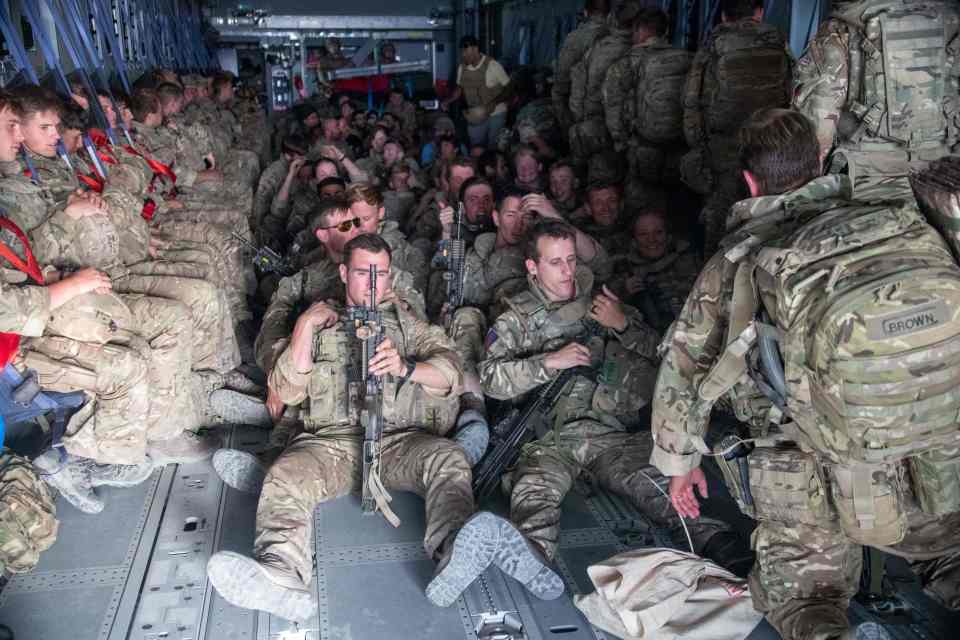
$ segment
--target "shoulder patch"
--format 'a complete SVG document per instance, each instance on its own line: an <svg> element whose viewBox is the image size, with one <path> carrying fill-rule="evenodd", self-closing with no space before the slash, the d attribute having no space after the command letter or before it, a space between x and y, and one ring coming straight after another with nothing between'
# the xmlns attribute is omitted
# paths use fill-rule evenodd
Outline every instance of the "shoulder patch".
<svg viewBox="0 0 960 640"><path fill-rule="evenodd" d="M494 328L491 328L488 332L485 339L484 344L484 348L487 350L496 342L499 336Z"/></svg>

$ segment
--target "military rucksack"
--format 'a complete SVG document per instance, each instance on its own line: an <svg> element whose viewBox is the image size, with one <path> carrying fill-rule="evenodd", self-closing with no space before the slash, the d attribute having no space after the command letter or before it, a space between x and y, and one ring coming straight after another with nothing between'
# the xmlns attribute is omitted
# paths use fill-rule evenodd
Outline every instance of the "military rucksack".
<svg viewBox="0 0 960 640"><path fill-rule="evenodd" d="M655 46L643 50L634 62L633 72L636 80L633 84L632 95L627 104L634 106L631 116L634 133L644 140L656 144L665 144L681 140L683 136L683 117L682 98L693 55L688 51L667 46Z"/></svg>
<svg viewBox="0 0 960 640"><path fill-rule="evenodd" d="M790 97L787 92L791 62L782 36L776 27L766 24L736 23L719 27L708 43L710 59L706 72L712 77L705 78L701 100L706 134L716 133L734 135L750 115L759 109L786 106Z"/></svg>
<svg viewBox="0 0 960 640"><path fill-rule="evenodd" d="M826 176L795 193L780 196L779 211L747 223L737 232L724 256L736 266L726 352L700 384L701 396L715 399L748 374L790 420L779 427L824 463L833 505L846 535L864 544L895 544L906 532L904 469L908 470L923 511L937 515L960 510L960 485L955 480L960 469L960 426L955 418L960 407L960 269L940 235L928 224L912 199L886 202L853 201L848 177ZM841 194L826 200L815 195L821 190ZM775 410L771 421L781 422ZM944 460L935 456L950 451Z"/></svg>
<svg viewBox="0 0 960 640"><path fill-rule="evenodd" d="M31 463L6 449L0 452L0 572L23 573L32 570L39 560L39 555L56 541L58 529L54 499L46 484L39 479Z"/></svg>
<svg viewBox="0 0 960 640"><path fill-rule="evenodd" d="M844 115L858 124L841 127L841 135L854 145L866 139L872 144L880 143L909 151L922 145L952 145L958 136L952 121L959 107L955 86L951 91L947 79L960 73L960 19L954 2L938 0L867 0L844 7L832 17L847 28L850 84Z"/></svg>

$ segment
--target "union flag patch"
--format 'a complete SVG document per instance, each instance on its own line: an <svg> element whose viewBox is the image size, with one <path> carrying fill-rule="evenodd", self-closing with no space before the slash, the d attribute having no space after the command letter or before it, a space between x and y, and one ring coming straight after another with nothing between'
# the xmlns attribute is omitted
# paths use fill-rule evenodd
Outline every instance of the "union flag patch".
<svg viewBox="0 0 960 640"><path fill-rule="evenodd" d="M488 332L485 339L484 346L487 351L495 343L498 338L498 335L495 330L491 328Z"/></svg>

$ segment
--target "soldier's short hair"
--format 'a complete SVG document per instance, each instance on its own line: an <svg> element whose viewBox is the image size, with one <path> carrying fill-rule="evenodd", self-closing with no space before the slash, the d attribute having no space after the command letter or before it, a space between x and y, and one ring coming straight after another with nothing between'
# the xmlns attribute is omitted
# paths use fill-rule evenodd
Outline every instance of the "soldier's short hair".
<svg viewBox="0 0 960 640"><path fill-rule="evenodd" d="M600 180L595 180L588 185L586 191L587 197L591 193L598 191L611 189L616 191L619 195L621 192L621 186L615 182Z"/></svg>
<svg viewBox="0 0 960 640"><path fill-rule="evenodd" d="M163 82L156 89L157 96L160 100L162 105L168 104L172 101L178 99L184 95L182 87L176 84L168 82Z"/></svg>
<svg viewBox="0 0 960 640"><path fill-rule="evenodd" d="M161 105L159 97L154 89L140 88L134 91L131 100L130 107L135 119L142 123L146 117L153 113L157 113L161 111Z"/></svg>
<svg viewBox="0 0 960 640"><path fill-rule="evenodd" d="M9 110L18 116L23 116L22 108L19 100L8 91L4 89L0 89L0 111Z"/></svg>
<svg viewBox="0 0 960 640"><path fill-rule="evenodd" d="M47 89L33 85L25 85L16 88L11 91L12 96L20 103L22 117L26 119L36 114L49 111L60 112L63 102L55 93Z"/></svg>
<svg viewBox="0 0 960 640"><path fill-rule="evenodd" d="M309 145L305 137L300 135L292 134L294 135L285 136L281 143L281 152L295 155L306 156Z"/></svg>
<svg viewBox="0 0 960 640"><path fill-rule="evenodd" d="M519 144L515 151L512 159L514 163L523 156L527 156L531 157L538 162L540 162L540 158L536 149L532 146L528 144Z"/></svg>
<svg viewBox="0 0 960 640"><path fill-rule="evenodd" d="M553 171L566 168L570 170L573 175L576 176L576 170L571 160L567 158L562 158L557 160L551 164L548 170L548 174L553 172Z"/></svg>
<svg viewBox="0 0 960 640"><path fill-rule="evenodd" d="M350 203L344 196L337 196L322 199L319 205L310 214L308 223L311 233L315 235L317 230L321 227L329 226L331 217L336 213L344 213L349 212Z"/></svg>
<svg viewBox="0 0 960 640"><path fill-rule="evenodd" d="M756 9L764 7L763 0L721 0L721 12L726 19L732 21L753 16Z"/></svg>
<svg viewBox="0 0 960 640"><path fill-rule="evenodd" d="M610 0L587 0L585 7L585 9L588 15L607 15L610 11Z"/></svg>
<svg viewBox="0 0 960 640"><path fill-rule="evenodd" d="M640 13L641 9L640 4L634 0L626 0L619 5L615 12L616 23L618 28L628 30L632 30L636 20Z"/></svg>
<svg viewBox="0 0 960 640"><path fill-rule="evenodd" d="M213 76L212 85L213 92L217 92L224 86L232 84L234 80L233 74L229 72L220 72Z"/></svg>
<svg viewBox="0 0 960 640"><path fill-rule="evenodd" d="M537 262L540 256L539 252L538 243L540 239L545 238L560 240L567 240L576 241L576 234L572 226L568 223L564 221L553 219L541 219L528 231L527 240L525 247L525 258Z"/></svg>
<svg viewBox="0 0 960 640"><path fill-rule="evenodd" d="M485 177L480 175L475 175L462 183L458 196L459 202L464 202L467 191L476 186L481 185L486 185L493 193L494 189L493 186L489 180Z"/></svg>
<svg viewBox="0 0 960 640"><path fill-rule="evenodd" d="M347 185L346 181L342 178L338 176L330 176L325 178L318 183L316 187L318 194L321 193L324 188L331 185L338 185L346 189Z"/></svg>
<svg viewBox="0 0 960 640"><path fill-rule="evenodd" d="M359 250L363 250L373 254L386 253L388 257L392 262L392 252L388 243L380 235L369 233L356 236L345 244L343 250L344 264L349 265L353 252Z"/></svg>
<svg viewBox="0 0 960 640"><path fill-rule="evenodd" d="M471 35L466 35L461 38L460 43L460 50L472 47L478 47L479 49L480 44L479 40L475 37Z"/></svg>
<svg viewBox="0 0 960 640"><path fill-rule="evenodd" d="M753 114L739 131L739 157L742 167L755 176L764 195L777 195L803 185L820 174L820 151L813 122L801 113L790 109L775 108L761 110Z"/></svg>
<svg viewBox="0 0 960 640"><path fill-rule="evenodd" d="M72 101L62 103L60 110L61 125L62 129L84 131L89 127L89 113Z"/></svg>
<svg viewBox="0 0 960 640"><path fill-rule="evenodd" d="M371 206L378 208L383 206L384 200L382 192L379 188L368 182L358 182L350 185L346 190L345 197L351 205L358 202L363 202Z"/></svg>
<svg viewBox="0 0 960 640"><path fill-rule="evenodd" d="M662 37L668 35L670 24L669 18L665 12L657 8L648 7L641 10L636 19L634 25L634 30L646 29Z"/></svg>
<svg viewBox="0 0 960 640"><path fill-rule="evenodd" d="M475 161L471 158L460 156L454 158L444 166L443 175L444 179L449 182L452 172L453 167L469 168L473 171L475 176L478 172L478 169Z"/></svg>

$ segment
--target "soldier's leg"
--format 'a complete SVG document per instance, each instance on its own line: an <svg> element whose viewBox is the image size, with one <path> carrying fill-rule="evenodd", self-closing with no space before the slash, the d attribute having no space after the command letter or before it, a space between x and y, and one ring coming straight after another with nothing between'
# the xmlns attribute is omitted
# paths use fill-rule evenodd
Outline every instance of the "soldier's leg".
<svg viewBox="0 0 960 640"><path fill-rule="evenodd" d="M908 508L908 530L904 540L886 551L904 557L910 561L911 567L922 583L925 593L946 608L955 611L960 610L960 530L960 512L939 516L929 515L921 511L917 505L911 504Z"/></svg>
<svg viewBox="0 0 960 640"><path fill-rule="evenodd" d="M561 504L579 473L578 467L554 446L538 445L522 455L513 477L510 517L522 534L537 547L548 561L552 561L559 543Z"/></svg>
<svg viewBox="0 0 960 640"><path fill-rule="evenodd" d="M60 337L45 337L30 340L17 366L37 370L41 387L54 391L86 391L92 398L90 406L78 412L70 422L63 440L66 450L72 454L108 464L139 464L145 461L147 436L146 426L149 409L149 392L148 363L134 350L118 345L99 345L83 343Z"/></svg>
<svg viewBox="0 0 960 640"><path fill-rule="evenodd" d="M713 185L713 190L707 198L700 217L704 228L704 255L709 259L716 251L720 242L726 236L726 221L729 211L733 204L749 195L738 170L724 166L715 171Z"/></svg>
<svg viewBox="0 0 960 640"><path fill-rule="evenodd" d="M461 527L474 511L474 503L471 485L472 478L470 468L463 451L453 441L425 433L416 432L385 438L382 453L381 478L386 488L414 492L425 499L426 527L424 538L424 548L430 556L437 560L445 541Z"/></svg>
<svg viewBox="0 0 960 640"><path fill-rule="evenodd" d="M223 293L208 282L191 278L159 276L132 275L114 282L114 290L120 293L140 293L156 297L172 299L183 303L190 309L193 321L193 369L209 369L224 373L237 367L241 362L231 314Z"/></svg>
<svg viewBox="0 0 960 640"><path fill-rule="evenodd" d="M167 440L177 436L185 429L193 426L197 423L196 411L190 390L193 335L192 317L185 305L177 301L140 295L125 295L121 297L132 312L133 326L128 328L146 340L150 348L148 375L151 390L147 429L148 440Z"/></svg>
<svg viewBox="0 0 960 640"><path fill-rule="evenodd" d="M312 515L316 505L324 501L345 495L360 487L360 439L346 440L322 439L306 434L294 440L269 469L262 489L257 511L254 550L254 557L275 573L297 581L304 586L309 584L312 574Z"/></svg>
<svg viewBox="0 0 960 640"><path fill-rule="evenodd" d="M757 559L749 580L755 608L766 614L768 620L786 640L827 640L841 637L849 626L846 614L850 598L857 593L862 562L861 546L852 543L838 530L761 520L752 537Z"/></svg>

